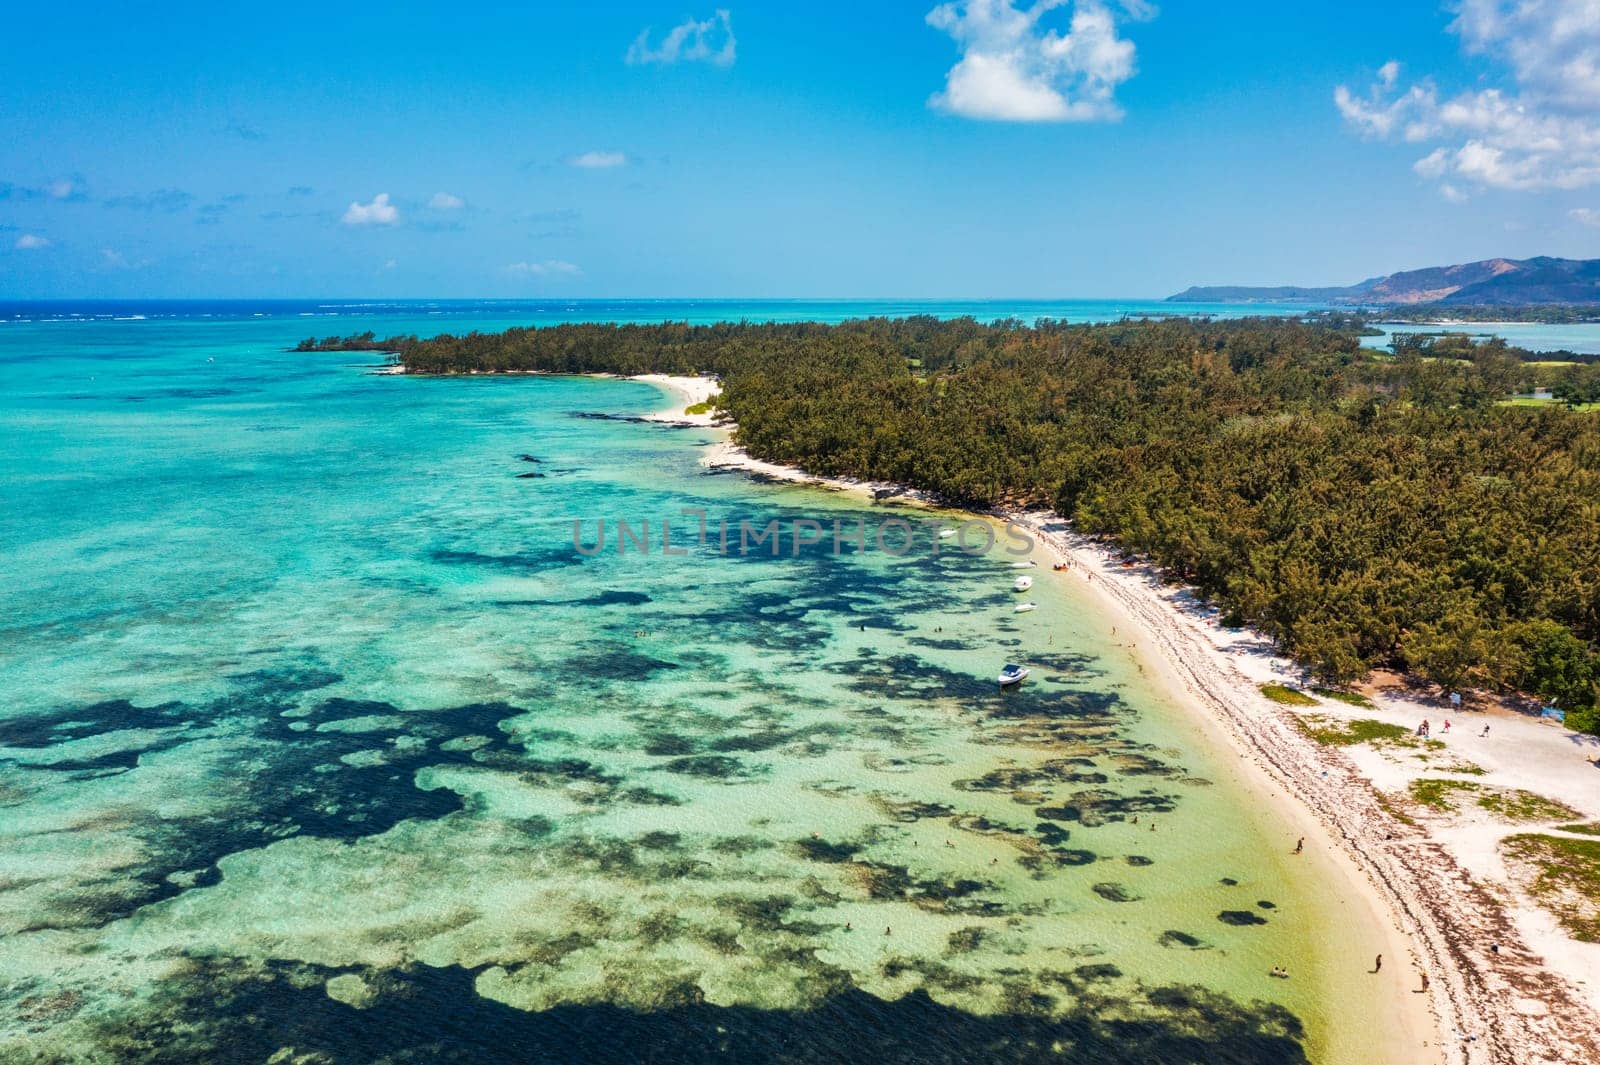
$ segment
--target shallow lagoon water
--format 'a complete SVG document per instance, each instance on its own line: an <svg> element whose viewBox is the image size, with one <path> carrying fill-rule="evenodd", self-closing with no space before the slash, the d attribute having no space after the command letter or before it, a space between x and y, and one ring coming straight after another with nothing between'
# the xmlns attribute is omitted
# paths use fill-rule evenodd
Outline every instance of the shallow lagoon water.
<svg viewBox="0 0 1600 1065"><path fill-rule="evenodd" d="M2 537L12 573L0 596L0 1061L604 1061L1355 1061L1388 1014L1342 954L1363 932L1303 867L1232 768L1144 678L1066 578L1037 568L1033 614L1014 615L1012 556L929 552L955 518L701 469L706 434L625 419L664 400L642 383L574 379L421 380L371 375L378 357L284 354L296 322L11 326L1 338ZM722 555L683 510L732 519L867 523L869 547ZM875 548L871 532L892 516L914 527L918 549L903 558ZM608 520L611 548L589 558L573 549L572 521ZM615 550L617 518L657 531L650 555ZM991 678L1010 659L1034 669L1023 689L1000 694ZM663 517L686 556L659 552Z"/></svg>

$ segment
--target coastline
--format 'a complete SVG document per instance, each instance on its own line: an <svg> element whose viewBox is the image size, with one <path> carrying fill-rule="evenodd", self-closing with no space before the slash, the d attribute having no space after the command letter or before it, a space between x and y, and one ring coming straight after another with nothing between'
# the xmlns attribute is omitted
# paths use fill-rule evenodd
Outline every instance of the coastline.
<svg viewBox="0 0 1600 1065"><path fill-rule="evenodd" d="M642 374L627 379L649 383L668 391L676 401L670 408L644 415L647 420L680 425L706 427L717 425L719 418L712 412L690 414L688 408L705 403L720 392L720 383L714 377L688 377L658 374Z"/></svg>
<svg viewBox="0 0 1600 1065"><path fill-rule="evenodd" d="M1569 1061L1600 1054L1595 1011L1600 1004L1600 946L1583 952L1543 910L1508 900L1506 887L1487 878L1483 861L1463 862L1462 850L1482 849L1484 832L1444 839L1413 819L1399 817L1373 780L1372 761L1355 750L1325 746L1308 737L1295 713L1264 698L1259 687L1290 669L1258 633L1219 639L1215 617L1185 589L1169 589L1153 566L1122 566L1118 553L1072 530L1070 523L1050 512L991 514L1026 527L1071 568L1066 572L1129 630L1142 660L1156 667L1161 684L1204 731L1224 741L1250 768L1261 793L1289 824L1301 826L1335 866L1361 906L1381 918L1389 958L1410 958L1414 974L1427 976L1430 990L1407 1005L1407 1023L1392 1041L1401 1061L1417 1061L1419 1040L1451 1065ZM756 460L728 438L708 447L701 464L884 499L930 502L924 494L899 485L815 476L797 468ZM1380 696L1373 716L1402 718L1428 708L1411 700ZM643 377L681 397L696 395L690 378L677 378ZM690 424L682 416L682 407L657 414L655 419ZM1566 974L1546 968L1545 955L1559 956ZM1492 866L1495 837L1488 835Z"/></svg>

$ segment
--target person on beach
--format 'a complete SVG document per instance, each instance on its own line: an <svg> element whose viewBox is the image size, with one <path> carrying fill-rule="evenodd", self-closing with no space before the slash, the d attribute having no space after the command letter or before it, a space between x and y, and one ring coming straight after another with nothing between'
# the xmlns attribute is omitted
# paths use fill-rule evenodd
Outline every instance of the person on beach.
<svg viewBox="0 0 1600 1065"><path fill-rule="evenodd" d="M1382 967L1383 957L1380 952L1376 957L1374 968L1371 972L1375 973L1380 972Z"/></svg>
<svg viewBox="0 0 1600 1065"><path fill-rule="evenodd" d="M1490 726L1486 724L1480 734L1480 738L1487 737L1490 731Z"/></svg>
<svg viewBox="0 0 1600 1065"><path fill-rule="evenodd" d="M1293 853L1297 855L1303 853L1304 837L1300 837L1298 841Z"/></svg>
<svg viewBox="0 0 1600 1065"><path fill-rule="evenodd" d="M1428 992L1430 985L1429 977L1426 973L1422 973L1420 977L1420 984L1419 993L1424 993Z"/></svg>

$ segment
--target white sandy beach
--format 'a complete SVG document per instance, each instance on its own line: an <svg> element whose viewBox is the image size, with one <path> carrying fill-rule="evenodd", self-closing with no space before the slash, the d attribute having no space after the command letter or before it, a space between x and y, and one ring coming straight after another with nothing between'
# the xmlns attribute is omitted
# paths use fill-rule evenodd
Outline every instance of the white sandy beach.
<svg viewBox="0 0 1600 1065"><path fill-rule="evenodd" d="M690 414L687 408L703 404L719 393L720 385L716 378L646 374L637 376L632 379L651 383L668 391L676 401L672 407L645 415L650 420L684 425L709 426L718 423L718 415L713 412Z"/></svg>
<svg viewBox="0 0 1600 1065"><path fill-rule="evenodd" d="M1417 994L1404 1031L1394 1033L1393 1060L1515 1065L1600 1060L1600 945L1574 941L1510 879L1498 852L1500 837L1548 825L1509 827L1486 818L1461 823L1419 816L1396 818L1410 780L1440 771L1368 746L1328 747L1307 737L1293 711L1262 696L1261 683L1293 684L1300 674L1257 633L1225 630L1189 590L1164 583L1153 566L1123 566L1120 553L1074 532L1058 515L1044 512L998 516L1026 526L1071 566L1049 577L1082 582L1130 637L1136 652L1208 731L1227 743L1254 772L1262 792L1291 823L1303 826L1308 846L1329 855L1357 904L1387 918L1386 955L1429 979L1429 994ZM1521 788L1564 803L1591 820L1600 819L1600 770L1584 759L1600 752L1600 741L1518 714L1492 712L1461 714L1445 745L1486 772L1470 779L1491 787ZM814 476L797 469L753 459L729 439L708 447L702 463L877 497L922 500L902 486ZM1405 694L1378 692L1372 709L1324 699L1307 711L1329 717L1379 719L1412 728L1426 716L1440 727L1449 707ZM647 378L683 397L707 396L703 378ZM1487 722L1491 736L1473 739Z"/></svg>

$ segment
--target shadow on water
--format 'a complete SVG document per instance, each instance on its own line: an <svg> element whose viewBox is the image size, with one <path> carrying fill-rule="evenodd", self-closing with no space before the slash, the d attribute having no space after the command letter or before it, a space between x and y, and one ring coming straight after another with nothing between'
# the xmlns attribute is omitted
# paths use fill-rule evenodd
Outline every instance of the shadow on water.
<svg viewBox="0 0 1600 1065"><path fill-rule="evenodd" d="M1105 1000L1068 974L1062 976L1080 1003L1061 1015L1049 995L1027 994L1005 1013L982 1017L938 1003L919 990L891 1002L851 988L807 1010L776 1010L708 1005L691 983L658 1009L639 1011L608 1005L569 1005L528 1013L477 995L474 972L458 968L421 968L366 977L377 998L362 1010L330 999L321 984L332 972L279 965L247 978L204 969L165 991L153 1016L100 1033L96 1041L123 1063L155 1063L292 1061L336 1065L433 1062L520 1065L725 1062L796 1065L865 1061L881 1065L1066 1062L1175 1065L1289 1065L1306 1061L1299 1020L1282 1006L1244 1003L1188 986L1146 990L1125 1010L1125 999Z"/></svg>

